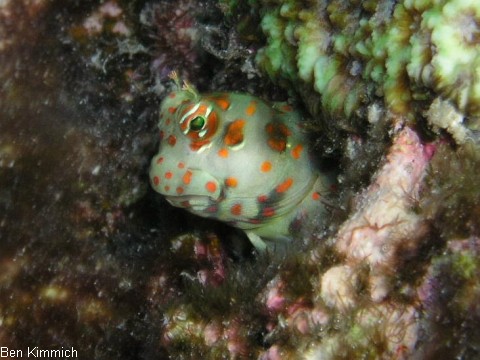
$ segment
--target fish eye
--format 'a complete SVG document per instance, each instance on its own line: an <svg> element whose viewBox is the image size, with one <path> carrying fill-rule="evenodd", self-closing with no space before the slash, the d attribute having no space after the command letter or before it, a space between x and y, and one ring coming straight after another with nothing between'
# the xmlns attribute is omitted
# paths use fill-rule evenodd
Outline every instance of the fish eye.
<svg viewBox="0 0 480 360"><path fill-rule="evenodd" d="M189 129L196 132L201 131L204 127L206 123L206 121L205 117L201 116L197 116L191 120L189 124Z"/></svg>

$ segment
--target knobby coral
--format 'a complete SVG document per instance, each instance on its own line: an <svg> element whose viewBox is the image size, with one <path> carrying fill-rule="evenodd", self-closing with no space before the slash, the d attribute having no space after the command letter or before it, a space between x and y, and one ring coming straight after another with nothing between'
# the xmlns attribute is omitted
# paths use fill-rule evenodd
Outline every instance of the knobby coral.
<svg viewBox="0 0 480 360"><path fill-rule="evenodd" d="M449 101L466 116L471 118L470 126L479 127L480 104L480 5L476 0L404 1L379 0L375 1L300 1L296 0L280 1L260 1L256 3L262 16L261 25L267 39L267 45L257 54L257 62L273 80L291 83L302 92L313 113L322 114L329 127L358 130L363 124L365 105L376 101L382 103L389 111L412 118L426 108L436 95ZM308 93L315 89L315 96Z"/></svg>

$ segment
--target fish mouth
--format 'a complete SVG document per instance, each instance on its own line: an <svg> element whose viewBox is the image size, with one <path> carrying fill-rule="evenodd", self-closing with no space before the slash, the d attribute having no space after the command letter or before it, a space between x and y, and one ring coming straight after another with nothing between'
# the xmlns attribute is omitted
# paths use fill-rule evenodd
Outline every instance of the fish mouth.
<svg viewBox="0 0 480 360"><path fill-rule="evenodd" d="M221 197L215 198L205 195L180 195L178 196L165 196L166 200L172 205L176 207L187 208L193 211L203 211L213 205L218 203Z"/></svg>

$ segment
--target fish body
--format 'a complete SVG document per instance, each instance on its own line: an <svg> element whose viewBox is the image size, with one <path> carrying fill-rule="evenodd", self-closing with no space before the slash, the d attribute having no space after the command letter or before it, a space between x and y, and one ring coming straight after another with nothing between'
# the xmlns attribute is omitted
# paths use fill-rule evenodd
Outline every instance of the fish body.
<svg viewBox="0 0 480 360"><path fill-rule="evenodd" d="M320 174L309 154L306 135L301 126L302 122L301 115L285 103L270 104L249 94L231 93L213 93L200 95L192 88L171 92L162 102L159 115L160 149L151 161L150 178L152 187L161 194L174 206L183 208L199 216L217 219L244 230L254 245L259 249L266 248L264 240L275 242L291 238L292 227L313 216L319 217L325 209L321 200L329 189L331 182L328 176Z"/></svg>

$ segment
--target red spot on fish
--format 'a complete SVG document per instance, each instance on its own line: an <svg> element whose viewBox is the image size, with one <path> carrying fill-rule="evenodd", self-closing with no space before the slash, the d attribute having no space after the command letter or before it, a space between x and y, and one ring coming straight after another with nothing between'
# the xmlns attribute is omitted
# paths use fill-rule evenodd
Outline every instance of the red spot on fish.
<svg viewBox="0 0 480 360"><path fill-rule="evenodd" d="M174 135L170 135L168 138L168 142L170 146L174 146L176 143L176 137Z"/></svg>
<svg viewBox="0 0 480 360"><path fill-rule="evenodd" d="M287 179L276 187L276 192L281 193L285 192L291 187L293 183L293 179L291 178L287 178Z"/></svg>
<svg viewBox="0 0 480 360"><path fill-rule="evenodd" d="M184 191L183 187L177 187L176 190L177 194L181 195L181 193L182 195Z"/></svg>
<svg viewBox="0 0 480 360"><path fill-rule="evenodd" d="M173 175L171 172L166 172L164 176L165 176L166 179L171 179Z"/></svg>
<svg viewBox="0 0 480 360"><path fill-rule="evenodd" d="M283 105L281 108L282 111L286 112L290 112L294 109L289 105Z"/></svg>
<svg viewBox="0 0 480 360"><path fill-rule="evenodd" d="M154 176L153 178L153 182L155 186L158 186L160 182L160 180L158 176Z"/></svg>
<svg viewBox="0 0 480 360"><path fill-rule="evenodd" d="M265 203L268 199L267 195L261 195L257 197L258 202L263 203Z"/></svg>
<svg viewBox="0 0 480 360"><path fill-rule="evenodd" d="M190 206L190 202L187 200L183 201L180 203L181 206L185 208L189 208Z"/></svg>
<svg viewBox="0 0 480 360"><path fill-rule="evenodd" d="M212 205L210 206L204 210L208 213L216 213L218 210L218 206L216 205Z"/></svg>
<svg viewBox="0 0 480 360"><path fill-rule="evenodd" d="M205 187L209 192L213 193L217 190L217 186L213 181L212 183L211 181L206 183Z"/></svg>
<svg viewBox="0 0 480 360"><path fill-rule="evenodd" d="M164 158L163 157L159 157L156 162L157 164L161 164L164 160Z"/></svg>
<svg viewBox="0 0 480 360"><path fill-rule="evenodd" d="M169 107L168 109L169 113L174 114L176 112L177 108L175 107Z"/></svg>
<svg viewBox="0 0 480 360"><path fill-rule="evenodd" d="M170 189L170 186L166 185L164 188L167 193Z"/></svg>
<svg viewBox="0 0 480 360"><path fill-rule="evenodd" d="M163 130L160 130L159 132L159 136L160 140L163 140L164 136L165 135Z"/></svg>
<svg viewBox="0 0 480 360"><path fill-rule="evenodd" d="M275 209L271 207L267 207L263 209L262 214L265 217L271 217L275 215Z"/></svg>
<svg viewBox="0 0 480 360"><path fill-rule="evenodd" d="M230 210L231 214L237 216L241 215L242 211L242 205L238 203L237 203L233 205Z"/></svg>
<svg viewBox="0 0 480 360"><path fill-rule="evenodd" d="M320 193L318 192L313 192L312 194L312 198L314 201L318 201L321 197Z"/></svg>
<svg viewBox="0 0 480 360"><path fill-rule="evenodd" d="M183 162L179 162L177 166L178 166L178 168L182 169L186 166L185 165Z"/></svg>

